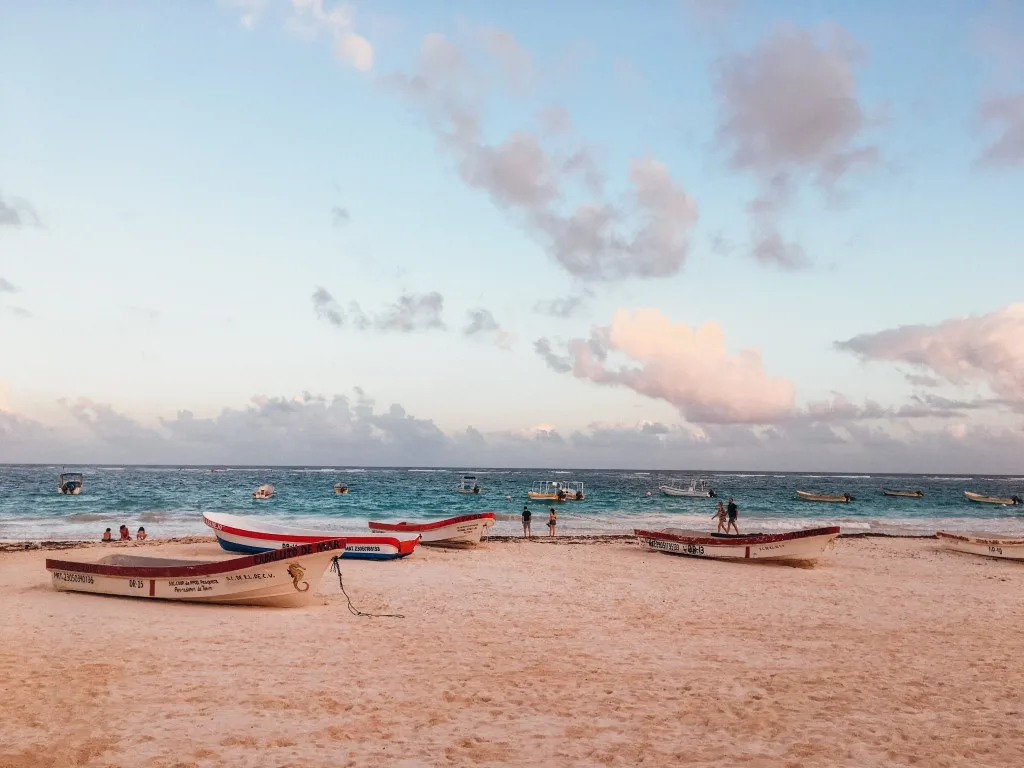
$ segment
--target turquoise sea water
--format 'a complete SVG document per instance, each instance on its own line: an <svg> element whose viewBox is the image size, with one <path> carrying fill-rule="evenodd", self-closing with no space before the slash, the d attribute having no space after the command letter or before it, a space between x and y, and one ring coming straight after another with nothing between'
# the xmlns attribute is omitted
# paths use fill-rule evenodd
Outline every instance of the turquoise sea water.
<svg viewBox="0 0 1024 768"><path fill-rule="evenodd" d="M587 470L576 471L483 469L339 468L166 467L68 466L66 470L84 472L84 491L79 497L60 496L55 489L61 466L28 466L0 465L0 540L99 539L104 528L126 524L134 532L141 524L154 537L209 534L200 517L204 510L251 514L298 525L349 532L366 531L367 520L414 520L483 511L498 512L495 534L521 532L518 515L526 502L542 524L547 503L527 501L526 493L537 480L577 480L585 483L586 501L559 504L559 533L629 532L635 527L714 527L710 519L718 499L671 498L660 493L658 485L705 477L723 500L733 495L739 505L741 531L782 530L827 523L841 524L845 532L932 533L938 529L991 531L1024 536L1024 508L974 504L962 497L964 489L1000 496L1024 495L1024 477L888 475L750 472L706 473ZM852 504L805 503L795 497L796 489L856 496ZM463 472L476 474L483 491L480 495L457 494L454 489ZM923 489L924 499L904 499L881 496L881 487ZM253 500L250 493L263 483L275 484L276 497L266 501ZM349 484L349 495L335 495L332 486L338 481Z"/></svg>

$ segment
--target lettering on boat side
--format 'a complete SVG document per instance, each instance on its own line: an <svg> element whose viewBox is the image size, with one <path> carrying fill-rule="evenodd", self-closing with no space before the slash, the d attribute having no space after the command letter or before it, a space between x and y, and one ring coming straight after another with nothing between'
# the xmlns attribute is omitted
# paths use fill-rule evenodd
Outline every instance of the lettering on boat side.
<svg viewBox="0 0 1024 768"><path fill-rule="evenodd" d="M233 574L226 575L226 581L260 580L261 579L270 579L274 578L274 574L271 572L261 572L257 573Z"/></svg>
<svg viewBox="0 0 1024 768"><path fill-rule="evenodd" d="M310 544L292 545L281 543L283 548L253 555L255 564L265 564L295 557L335 550L341 548L340 542L333 539Z"/></svg>
<svg viewBox="0 0 1024 768"><path fill-rule="evenodd" d="M989 546L988 549L990 553L993 553L1001 555L1002 553L1002 548L997 546Z"/></svg>
<svg viewBox="0 0 1024 768"><path fill-rule="evenodd" d="M703 556L705 553L703 545L687 544L680 544L676 542L664 541L659 539L649 538L645 540L648 546L654 549L697 556Z"/></svg>
<svg viewBox="0 0 1024 768"><path fill-rule="evenodd" d="M58 581L72 583L82 583L93 584L95 583L93 575L87 574L71 573L59 571L55 571L53 574L53 580Z"/></svg>
<svg viewBox="0 0 1024 768"><path fill-rule="evenodd" d="M145 580L141 579L129 579L129 588L145 589Z"/></svg>
<svg viewBox="0 0 1024 768"><path fill-rule="evenodd" d="M346 547L346 551L359 552L378 552L382 551L380 546L374 545L352 545Z"/></svg>
<svg viewBox="0 0 1024 768"><path fill-rule="evenodd" d="M187 580L172 580L167 583L172 588L175 593L182 594L205 592L212 591L214 586L219 584L219 579L189 579Z"/></svg>

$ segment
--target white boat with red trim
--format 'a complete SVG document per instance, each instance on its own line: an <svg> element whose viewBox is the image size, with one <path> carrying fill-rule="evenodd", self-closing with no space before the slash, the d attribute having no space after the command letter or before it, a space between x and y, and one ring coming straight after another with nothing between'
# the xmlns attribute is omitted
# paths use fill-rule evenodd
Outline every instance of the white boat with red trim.
<svg viewBox="0 0 1024 768"><path fill-rule="evenodd" d="M362 534L350 535L335 531L312 531L265 521L255 517L209 512L203 514L203 522L212 529L221 547L229 552L256 553L274 550L336 538L342 538L346 541L345 551L340 555L345 559L391 560L405 557L413 552L419 540L418 534L390 534L384 535Z"/></svg>
<svg viewBox="0 0 1024 768"><path fill-rule="evenodd" d="M300 546L220 561L172 559L116 554L107 556L95 562L84 562L46 559L46 568L51 574L53 587L59 590L144 598L210 603L290 607L307 604L332 560L341 554L345 545L344 540L333 539Z"/></svg>
<svg viewBox="0 0 1024 768"><path fill-rule="evenodd" d="M723 534L673 528L668 528L657 531L635 529L634 533L642 546L649 550L671 554L708 558L744 560L810 560L821 554L840 535L840 527L835 526L779 533Z"/></svg>
<svg viewBox="0 0 1024 768"><path fill-rule="evenodd" d="M447 546L470 545L478 544L486 534L488 528L496 523L496 515L492 512L485 512L463 515L447 519L418 523L411 523L404 521L397 523L369 522L370 531L381 533L418 533L422 544Z"/></svg>
<svg viewBox="0 0 1024 768"><path fill-rule="evenodd" d="M940 543L944 548L960 552L996 558L1014 560L1024 560L1024 538L1012 537L1001 537L989 534L958 534L939 530L936 535Z"/></svg>

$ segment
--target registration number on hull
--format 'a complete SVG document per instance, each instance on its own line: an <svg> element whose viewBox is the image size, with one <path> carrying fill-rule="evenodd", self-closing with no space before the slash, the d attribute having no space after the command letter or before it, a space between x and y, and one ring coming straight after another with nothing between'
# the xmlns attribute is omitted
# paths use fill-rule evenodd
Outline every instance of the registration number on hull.
<svg viewBox="0 0 1024 768"><path fill-rule="evenodd" d="M695 556L705 556L705 551L703 545L699 545L675 542L650 538L644 540L650 548L671 553Z"/></svg>

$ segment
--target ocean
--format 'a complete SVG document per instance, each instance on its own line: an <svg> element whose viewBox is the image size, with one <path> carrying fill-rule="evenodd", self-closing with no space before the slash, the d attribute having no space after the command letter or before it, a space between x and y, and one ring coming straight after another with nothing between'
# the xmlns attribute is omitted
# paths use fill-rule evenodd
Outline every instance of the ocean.
<svg viewBox="0 0 1024 768"><path fill-rule="evenodd" d="M1024 508L971 503L962 496L965 489L998 496L1024 495L1024 477L750 472L692 472L576 470L366 468L350 467L263 467L71 466L65 469L84 473L84 489L80 496L60 496L56 489L61 466L0 465L0 541L99 539L106 526L116 531L123 522L134 532L143 525L152 538L210 534L200 518L204 510L251 514L296 525L347 532L366 531L367 520L416 520L484 511L499 513L493 534L520 534L519 513L527 502L535 515L535 531L543 531L547 503L527 501L527 491L539 480L583 481L587 499L558 505L559 534L630 532L635 527L693 527L715 529L711 517L719 499L736 498L741 532L788 530L812 525L839 524L846 533L933 534L937 529L993 532L1024 536ZM718 495L715 500L665 497L657 486L697 478L707 479ZM794 496L797 489L834 494L851 493L856 500L849 504L811 503ZM477 496L454 492L463 472L475 474L483 492ZM882 496L881 487L923 490L925 498L911 499ZM273 483L277 496L265 501L251 499L251 494L261 483ZM335 495L334 482L347 483L350 494Z"/></svg>

